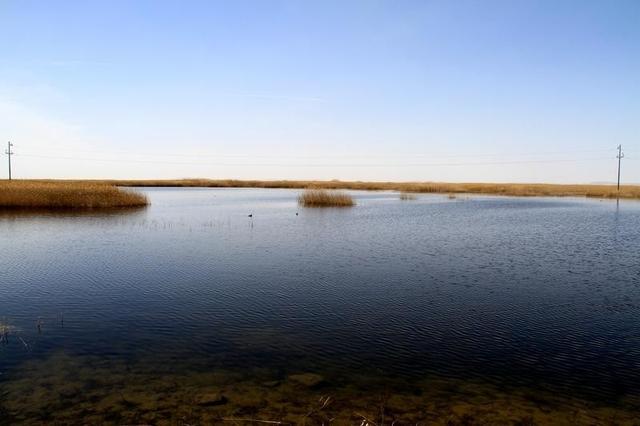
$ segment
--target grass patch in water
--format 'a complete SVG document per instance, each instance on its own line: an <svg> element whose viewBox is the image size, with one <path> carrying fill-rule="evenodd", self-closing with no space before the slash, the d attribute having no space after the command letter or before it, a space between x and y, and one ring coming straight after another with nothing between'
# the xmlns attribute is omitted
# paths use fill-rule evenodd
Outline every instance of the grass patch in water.
<svg viewBox="0 0 640 426"><path fill-rule="evenodd" d="M92 182L68 181L14 181L0 181L0 210L53 210L76 209L101 209L142 207L148 204L147 197L134 191L121 189L111 184Z"/></svg>
<svg viewBox="0 0 640 426"><path fill-rule="evenodd" d="M353 198L349 195L345 193L336 191L330 191L322 189L307 189L300 195L298 200L299 204L305 207L350 207L355 205Z"/></svg>

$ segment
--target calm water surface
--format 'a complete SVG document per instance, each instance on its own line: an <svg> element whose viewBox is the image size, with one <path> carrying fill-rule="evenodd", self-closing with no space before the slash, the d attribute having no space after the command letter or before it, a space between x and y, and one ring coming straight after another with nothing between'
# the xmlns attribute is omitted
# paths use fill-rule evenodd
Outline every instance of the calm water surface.
<svg viewBox="0 0 640 426"><path fill-rule="evenodd" d="M640 394L640 203L576 199L526 198L421 196L415 201L399 201L397 193L354 193L359 205L350 209L302 209L295 204L298 191L255 189L145 189L152 206L136 212L75 215L3 215L0 220L0 318L14 330L8 344L0 345L0 381L19 376L25 361L44 359L60 351L72 356L143 363L153 373L210 371L217 368L245 370L264 368L279 376L310 370L343 385L367 378L411 381L428 376L470 379L502 386L521 386L582 395L593 400L613 402Z"/></svg>

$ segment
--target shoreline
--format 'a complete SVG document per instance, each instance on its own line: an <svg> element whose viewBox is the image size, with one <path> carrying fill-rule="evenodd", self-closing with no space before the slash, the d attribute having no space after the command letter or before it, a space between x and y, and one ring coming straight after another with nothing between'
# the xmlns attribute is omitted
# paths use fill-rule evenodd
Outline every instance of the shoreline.
<svg viewBox="0 0 640 426"><path fill-rule="evenodd" d="M395 191L407 193L474 194L531 197L543 196L562 197L580 197L610 199L640 199L640 185L621 185L619 193L615 185L589 184L538 184L516 183L456 183L434 182L387 182L347 181L331 180L327 181L309 180L245 180L225 179L221 180L207 179L128 180L35 180L18 180L14 182L106 184L121 187L191 187L214 188L271 188L294 189L332 189L381 191L379 190Z"/></svg>

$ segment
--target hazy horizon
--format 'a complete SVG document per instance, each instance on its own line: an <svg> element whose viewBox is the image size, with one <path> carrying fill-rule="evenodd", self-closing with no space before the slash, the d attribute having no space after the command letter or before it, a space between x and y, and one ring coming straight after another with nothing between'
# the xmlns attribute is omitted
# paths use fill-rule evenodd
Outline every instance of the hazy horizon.
<svg viewBox="0 0 640 426"><path fill-rule="evenodd" d="M617 175L616 145L622 144L625 152L622 168L622 183L640 183L640 3L635 1L538 1L518 2L372 1L299 3L294 1L166 2L51 3L6 1L0 3L2 52L0 59L0 146L4 152L8 140L14 143L13 171L15 178L171 179L175 178L483 182L614 183ZM0 164L0 177L5 178L8 164L3 154Z"/></svg>

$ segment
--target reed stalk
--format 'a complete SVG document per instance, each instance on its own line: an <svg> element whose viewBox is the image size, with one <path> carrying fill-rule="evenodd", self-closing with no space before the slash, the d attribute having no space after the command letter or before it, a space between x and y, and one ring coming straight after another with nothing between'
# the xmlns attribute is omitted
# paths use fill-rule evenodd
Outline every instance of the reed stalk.
<svg viewBox="0 0 640 426"><path fill-rule="evenodd" d="M73 181L15 181L0 181L0 210L19 209L31 210L83 209L129 208L146 206L149 202L145 196L129 189L122 189L108 183Z"/></svg>
<svg viewBox="0 0 640 426"><path fill-rule="evenodd" d="M345 193L336 191L330 191L322 189L307 189L300 195L298 200L300 205L306 207L350 207L355 205L353 198L349 195Z"/></svg>

